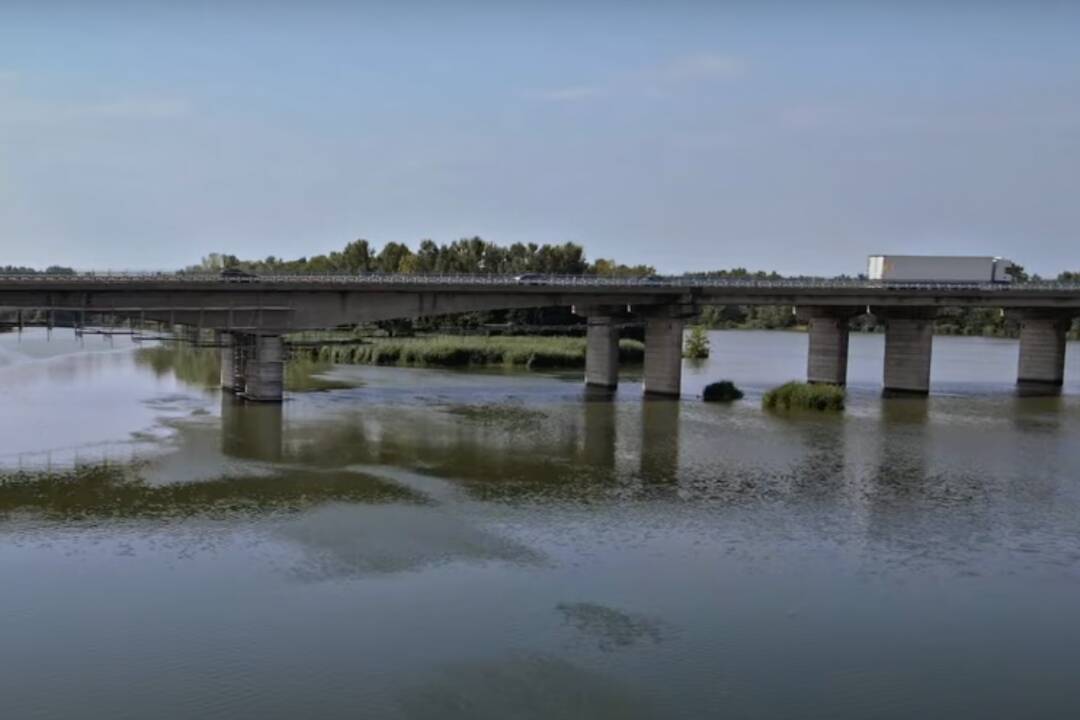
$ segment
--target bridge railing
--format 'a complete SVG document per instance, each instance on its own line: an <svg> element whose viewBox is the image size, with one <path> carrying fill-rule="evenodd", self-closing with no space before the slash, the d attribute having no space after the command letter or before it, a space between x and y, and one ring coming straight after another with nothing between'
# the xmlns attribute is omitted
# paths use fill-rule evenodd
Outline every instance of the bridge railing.
<svg viewBox="0 0 1080 720"><path fill-rule="evenodd" d="M1051 281L1017 283L920 281L916 282L879 281L854 278L795 278L779 279L685 276L648 277L644 278L585 275L552 275L531 273L520 275L487 274L367 273L261 273L246 276L224 276L219 273L197 272L126 272L106 271L59 274L0 274L0 284L42 283L62 283L127 284L139 282L236 285L292 283L366 285L460 285L514 287L607 287L671 289L675 291L693 288L805 290L819 289L854 290L945 290L949 291L966 290L1005 293L1016 291L1080 291L1080 284Z"/></svg>

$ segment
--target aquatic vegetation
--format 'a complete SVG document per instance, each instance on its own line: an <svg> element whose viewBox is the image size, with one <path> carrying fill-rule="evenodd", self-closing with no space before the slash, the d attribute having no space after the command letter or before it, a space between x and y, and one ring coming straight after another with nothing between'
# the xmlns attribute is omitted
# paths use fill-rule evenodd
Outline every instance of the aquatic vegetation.
<svg viewBox="0 0 1080 720"><path fill-rule="evenodd" d="M374 338L362 344L350 345L326 345L318 349L317 356L320 361L344 364L395 365L456 367L477 366L512 366L536 369L575 368L584 367L586 340L580 337L454 336L430 336L410 338ZM630 363L641 362L644 356L644 344L633 340L621 340L620 345L620 361Z"/></svg>
<svg viewBox="0 0 1080 720"><path fill-rule="evenodd" d="M559 603L555 609L563 615L565 623L573 627L584 637L590 638L595 641L599 649L606 652L623 649L644 643L659 644L664 638L664 623L658 618L630 613L600 604L585 602Z"/></svg>
<svg viewBox="0 0 1080 720"><path fill-rule="evenodd" d="M728 402L740 399L744 397L744 393L735 386L733 382L726 380L711 383L705 387L702 396L704 401L709 402Z"/></svg>
<svg viewBox="0 0 1080 720"><path fill-rule="evenodd" d="M845 399L845 390L838 385L797 382L793 381L784 384L767 392L763 398L763 406L767 409L806 409L824 411L830 410L835 411L843 410Z"/></svg>
<svg viewBox="0 0 1080 720"><path fill-rule="evenodd" d="M282 468L269 475L222 476L195 482L158 485L145 482L141 476L145 463L118 464L105 462L55 470L0 472L0 520L16 512L31 513L51 519L154 518L176 518L197 516L226 517L242 514L258 514L272 511L291 512L328 502L395 503L423 503L423 498L408 489L366 474L337 469L319 472L308 469Z"/></svg>
<svg viewBox="0 0 1080 720"><path fill-rule="evenodd" d="M446 413L480 424L506 426L518 429L522 426L537 425L547 417L544 412L519 405L502 403L486 403L478 405L455 405L445 408Z"/></svg>

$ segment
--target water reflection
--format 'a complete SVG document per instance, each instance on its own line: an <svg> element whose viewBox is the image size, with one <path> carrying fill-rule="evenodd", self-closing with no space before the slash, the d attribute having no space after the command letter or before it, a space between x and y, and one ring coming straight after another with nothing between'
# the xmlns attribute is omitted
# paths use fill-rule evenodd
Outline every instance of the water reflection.
<svg viewBox="0 0 1080 720"><path fill-rule="evenodd" d="M676 400L647 398L641 401L641 424L640 475L644 484L655 486L673 486L677 483L679 467L679 438L680 402Z"/></svg>
<svg viewBox="0 0 1080 720"><path fill-rule="evenodd" d="M837 498L844 492L848 462L846 455L846 420L841 415L835 414L809 418L797 415L788 419L795 424L802 444L801 458L797 463L791 489L795 496L801 498Z"/></svg>
<svg viewBox="0 0 1080 720"><path fill-rule="evenodd" d="M474 525L447 510L424 504L373 507L369 505L335 503L316 508L287 520L276 529L275 534L299 549L302 555L291 567L292 574L306 582L412 571L425 567L460 561L480 562L499 561L526 564L539 562L540 556L524 545Z"/></svg>
<svg viewBox="0 0 1080 720"><path fill-rule="evenodd" d="M276 403L256 403L243 400L227 392L221 392L221 447L225 454L236 458L270 462L282 460L284 418L283 405Z"/></svg>
<svg viewBox="0 0 1080 720"><path fill-rule="evenodd" d="M1024 431L1050 432L1059 430L1062 424L1063 418L1067 417L1068 406L1064 397L1059 393L1049 394L1021 395L1014 398L1008 415L1017 429Z"/></svg>
<svg viewBox="0 0 1080 720"><path fill-rule="evenodd" d="M617 425L616 406L613 393L606 391L598 392L587 388L583 404L584 426L582 460L594 470L609 474L614 470L616 459Z"/></svg>
<svg viewBox="0 0 1080 720"><path fill-rule="evenodd" d="M880 458L875 485L886 496L901 497L919 493L926 479L926 447L930 400L924 397L897 396L882 400L878 438Z"/></svg>

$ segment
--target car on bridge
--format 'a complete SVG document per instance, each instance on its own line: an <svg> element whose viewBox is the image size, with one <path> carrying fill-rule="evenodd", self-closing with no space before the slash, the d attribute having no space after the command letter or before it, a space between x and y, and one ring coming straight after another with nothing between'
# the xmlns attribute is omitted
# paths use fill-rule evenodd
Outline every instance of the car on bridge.
<svg viewBox="0 0 1080 720"><path fill-rule="evenodd" d="M220 278L228 282L253 282L259 277L255 274L236 267L229 267L224 269L220 273Z"/></svg>
<svg viewBox="0 0 1080 720"><path fill-rule="evenodd" d="M524 273L514 277L515 282L519 284L530 285L541 285L546 284L546 276L536 273Z"/></svg>

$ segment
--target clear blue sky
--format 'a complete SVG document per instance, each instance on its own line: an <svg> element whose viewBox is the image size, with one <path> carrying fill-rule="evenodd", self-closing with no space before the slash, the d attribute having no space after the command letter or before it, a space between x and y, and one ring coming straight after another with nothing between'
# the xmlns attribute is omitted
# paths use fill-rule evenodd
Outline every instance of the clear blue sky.
<svg viewBox="0 0 1080 720"><path fill-rule="evenodd" d="M516 2L61 2L0 2L0 264L63 264L102 268L166 268L190 264L209 252L292 257L327 252L361 236L376 244L479 235L495 241L579 242L590 254L652 264L666 272L737 266L823 274L862 271L867 253L1001 254L1042 273L1080 268L1080 3L1016 2L896 3Z"/></svg>

